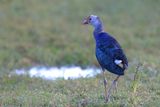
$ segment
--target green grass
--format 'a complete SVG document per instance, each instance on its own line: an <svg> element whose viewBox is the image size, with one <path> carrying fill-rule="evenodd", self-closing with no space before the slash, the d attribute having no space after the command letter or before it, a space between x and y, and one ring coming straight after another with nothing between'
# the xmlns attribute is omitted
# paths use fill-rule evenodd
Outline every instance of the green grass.
<svg viewBox="0 0 160 107"><path fill-rule="evenodd" d="M124 107L133 106L158 107L160 99L160 89L159 85L160 79L159 69L160 61L160 51L159 47L160 41L160 7L159 9L160 0L119 0L121 1L113 0L101 0L101 2L97 0L21 0L0 0L0 79L0 106L20 106L55 107L64 106L68 107L81 106L93 107L100 106L126 106ZM94 41L92 35L92 27L80 25L83 17L91 14L95 14L101 17L104 22L105 30L114 36L120 43L124 49L130 62L130 66L124 77L120 79L118 88L119 92L118 93L114 93L109 104L105 104L103 98L103 85L101 79L102 79L99 75L96 77L87 79L83 78L75 80L65 80L61 79L56 81L48 81L37 78L30 78L27 76L10 76L10 71L17 68L28 67L39 65L53 66L70 65L91 66L99 66L94 55ZM139 62L143 64L139 79L135 81L133 79L136 67ZM108 81L113 79L111 74L107 73ZM134 81L137 85L133 92Z"/></svg>
<svg viewBox="0 0 160 107"><path fill-rule="evenodd" d="M143 66L137 71L133 68L137 67L134 64L130 69L125 76L120 78L118 84L118 91L112 94L111 99L109 103L104 103L104 89L103 85L102 76L98 75L93 78L82 78L74 80L67 80L59 79L55 81L51 81L45 80L38 78L31 78L28 76L23 76L9 75L11 76L6 75L5 77L1 78L0 85L1 83L0 90L0 104L4 106L19 106L28 107L32 106L37 107L41 106L42 107L73 107L77 106L84 107L95 107L99 106L118 107L128 107L139 106L148 107L152 106L157 107L159 106L160 92L160 84L159 86L160 78L160 74L158 71L154 70L151 71L150 69ZM108 85L110 85L112 79L116 77L111 74L106 72L106 76L108 80ZM134 79L135 72L137 72L136 75L135 80Z"/></svg>

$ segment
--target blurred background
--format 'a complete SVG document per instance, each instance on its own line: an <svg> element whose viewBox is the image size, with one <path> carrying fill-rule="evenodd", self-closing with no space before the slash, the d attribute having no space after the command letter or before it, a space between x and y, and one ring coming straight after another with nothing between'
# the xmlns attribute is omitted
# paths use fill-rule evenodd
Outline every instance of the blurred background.
<svg viewBox="0 0 160 107"><path fill-rule="evenodd" d="M160 21L159 23L160 15L159 0L149 1L151 0L138 0L134 1L122 0L118 2L115 0L102 0L100 3L95 0L80 0L71 0L67 1L57 0L29 0L25 1L19 0L1 0L0 3L0 67L4 68L13 68L30 66L37 65L47 65L54 66L76 64L83 66L94 65L98 65L94 55L94 41L92 35L93 29L89 26L83 26L81 22L83 18L91 14L94 14L100 16L105 26L105 30L114 36L120 43L125 50L130 62L133 60L140 60L150 65L155 66L160 64L159 58L160 52L159 45L160 47Z"/></svg>
<svg viewBox="0 0 160 107"><path fill-rule="evenodd" d="M98 15L102 20L106 31L108 32L116 38L124 49L129 60L130 66L137 62L143 63L144 68L148 68L152 70L158 70L160 63L160 0L91 0L0 0L0 72L1 82L1 86L6 87L9 91L13 85L17 84L17 78L22 81L24 78L24 83L20 84L28 84L28 77L20 78L22 77L13 77L9 78L8 75L11 71L18 68L22 68L31 67L39 65L48 66L56 66L77 65L82 67L93 66L99 66L96 60L94 52L95 43L92 34L93 28L89 26L83 26L81 22L83 18L91 14ZM13 99L8 100L9 98L7 100L3 99L0 103L8 104L13 101L11 104L19 104L14 102ZM160 80L157 73L157 77L153 77L154 82L159 82ZM15 101L20 102L18 95L16 93L15 97ZM152 71L148 74L143 74L147 77L144 78L150 78L146 76L153 74ZM0 88L0 91L5 93L5 89ZM18 88L12 89L13 93ZM133 69L128 68L131 73ZM36 81L43 81L41 80L33 80ZM14 83L10 82L11 81L15 81ZM51 100L45 100L46 102ZM8 86L7 83L11 84ZM33 104L31 103L25 103L28 104Z"/></svg>

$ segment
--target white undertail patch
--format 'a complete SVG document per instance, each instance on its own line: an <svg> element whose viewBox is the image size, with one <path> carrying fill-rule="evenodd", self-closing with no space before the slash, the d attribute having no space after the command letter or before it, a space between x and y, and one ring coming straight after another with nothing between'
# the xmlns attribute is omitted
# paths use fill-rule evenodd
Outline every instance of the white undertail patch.
<svg viewBox="0 0 160 107"><path fill-rule="evenodd" d="M117 59L113 62L116 62L114 63L118 65L122 63L122 60L117 60Z"/></svg>

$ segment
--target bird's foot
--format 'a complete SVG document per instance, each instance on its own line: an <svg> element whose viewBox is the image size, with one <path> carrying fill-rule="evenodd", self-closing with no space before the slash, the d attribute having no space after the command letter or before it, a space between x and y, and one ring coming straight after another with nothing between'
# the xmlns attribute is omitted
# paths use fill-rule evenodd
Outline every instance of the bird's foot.
<svg viewBox="0 0 160 107"><path fill-rule="evenodd" d="M107 95L105 98L105 103L107 103L111 100L110 99Z"/></svg>

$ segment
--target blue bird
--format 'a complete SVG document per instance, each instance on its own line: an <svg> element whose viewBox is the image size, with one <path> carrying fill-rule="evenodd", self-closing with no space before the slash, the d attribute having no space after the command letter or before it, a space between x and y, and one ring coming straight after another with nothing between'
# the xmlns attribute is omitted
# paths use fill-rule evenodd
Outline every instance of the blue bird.
<svg viewBox="0 0 160 107"><path fill-rule="evenodd" d="M108 33L104 31L102 23L99 17L95 15L90 15L84 19L82 23L86 25L87 24L89 24L93 26L94 27L94 31L93 34L96 44L96 50L95 48L96 57L102 69L103 79L104 79L105 97L105 101L108 102L110 97L111 91L115 87L120 76L124 75L124 71L126 70L128 66L128 62L126 56L123 51L120 45L114 37L113 37ZM107 82L105 78L104 73L105 69L112 73L117 75L116 79L113 82L107 92L107 90L106 88Z"/></svg>

